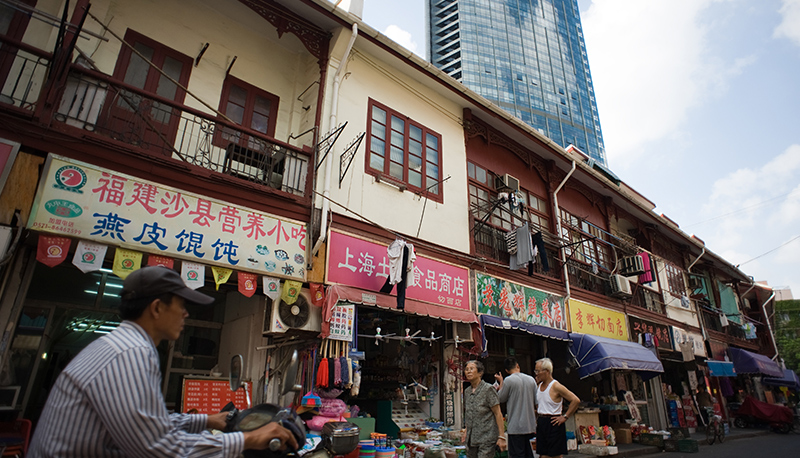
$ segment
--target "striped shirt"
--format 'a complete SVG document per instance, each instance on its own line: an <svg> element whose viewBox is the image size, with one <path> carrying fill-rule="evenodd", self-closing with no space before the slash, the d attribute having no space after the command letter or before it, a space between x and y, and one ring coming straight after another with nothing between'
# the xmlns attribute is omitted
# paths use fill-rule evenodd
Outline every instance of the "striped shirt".
<svg viewBox="0 0 800 458"><path fill-rule="evenodd" d="M236 457L244 450L244 437L242 433L213 435L205 430L208 415L169 414L160 390L161 378L158 355L153 341L143 328L130 321L123 321L117 329L91 343L72 360L60 375L52 389L32 440L28 456L32 458L45 457L198 457L209 456Z"/></svg>

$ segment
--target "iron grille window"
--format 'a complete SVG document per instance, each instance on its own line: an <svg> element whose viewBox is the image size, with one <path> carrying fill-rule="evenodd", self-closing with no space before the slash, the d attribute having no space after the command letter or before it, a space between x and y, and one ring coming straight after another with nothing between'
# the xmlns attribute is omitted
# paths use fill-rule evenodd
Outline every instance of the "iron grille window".
<svg viewBox="0 0 800 458"><path fill-rule="evenodd" d="M667 278L668 291L674 295L679 297L685 294L686 290L683 274L681 270L677 266L665 261L665 271Z"/></svg>
<svg viewBox="0 0 800 458"><path fill-rule="evenodd" d="M611 253L611 246L607 239L608 234L585 220L569 213L563 209L559 209L561 221L561 236L567 246L565 248L567 257L586 264L595 265L607 271L612 271L613 257Z"/></svg>

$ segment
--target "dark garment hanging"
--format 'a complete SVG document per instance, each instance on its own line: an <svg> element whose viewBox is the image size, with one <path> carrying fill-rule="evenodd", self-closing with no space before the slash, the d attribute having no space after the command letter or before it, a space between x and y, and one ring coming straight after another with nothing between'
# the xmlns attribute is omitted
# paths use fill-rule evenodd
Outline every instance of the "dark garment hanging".
<svg viewBox="0 0 800 458"><path fill-rule="evenodd" d="M545 272L549 271L549 265L547 257L547 254L541 231L539 231L532 236L533 242L537 248L540 261L542 268Z"/></svg>
<svg viewBox="0 0 800 458"><path fill-rule="evenodd" d="M403 249L403 254L401 267L401 281L397 283L397 309L402 310L404 309L404 305L406 294L406 289L408 273L408 264L410 252L409 246L405 245ZM388 277L380 292L386 294L390 294L394 286L390 284L390 280Z"/></svg>
<svg viewBox="0 0 800 458"><path fill-rule="evenodd" d="M328 366L329 368L328 373L329 377L328 380L328 384L327 386L332 388L336 386L335 375L335 362L336 358L328 358Z"/></svg>
<svg viewBox="0 0 800 458"><path fill-rule="evenodd" d="M346 386L349 382L349 365L346 357L340 357L341 371L341 376L342 386Z"/></svg>

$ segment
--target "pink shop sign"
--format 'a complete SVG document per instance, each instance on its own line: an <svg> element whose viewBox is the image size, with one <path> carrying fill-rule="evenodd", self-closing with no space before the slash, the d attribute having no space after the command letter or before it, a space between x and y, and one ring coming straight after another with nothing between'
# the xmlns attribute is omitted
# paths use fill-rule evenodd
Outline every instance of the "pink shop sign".
<svg viewBox="0 0 800 458"><path fill-rule="evenodd" d="M389 265L386 246L337 232L331 230L329 242L327 281L377 292L381 289L389 275ZM409 274L409 280L406 292L406 298L470 311L468 288L468 269L431 259L418 254L414 266L413 275ZM392 295L396 295L393 289Z"/></svg>

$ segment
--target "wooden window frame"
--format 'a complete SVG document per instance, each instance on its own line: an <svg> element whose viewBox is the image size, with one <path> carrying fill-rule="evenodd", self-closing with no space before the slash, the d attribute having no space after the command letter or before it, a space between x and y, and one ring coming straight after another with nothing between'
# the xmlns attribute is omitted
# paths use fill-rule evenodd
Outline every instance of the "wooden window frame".
<svg viewBox="0 0 800 458"><path fill-rule="evenodd" d="M251 127L254 110L255 99L258 95L269 100L271 104L270 109L267 133L258 132L268 137L274 138L276 127L278 110L280 99L278 96L253 85L231 75L227 75L224 81L219 103L218 112L226 114L227 104L229 100L231 87L235 85L245 90L247 94L242 122L239 125L249 130L259 132ZM222 138L222 134L223 126L216 126L214 138L214 144L224 148L233 141ZM240 138L238 142L239 146L248 147L247 142L244 138Z"/></svg>
<svg viewBox="0 0 800 458"><path fill-rule="evenodd" d="M442 136L436 132L397 111L370 98L368 102L367 121L367 144L365 158L365 173L375 176L378 181L385 181L425 196L431 200L442 203L444 199L444 192L442 180L443 164L443 153ZM391 160L391 120L393 116L402 119L405 125L404 129L403 152L404 158L402 179L392 176L389 172ZM422 131L422 168L420 172L422 177L422 188L409 183L409 155L410 129L411 125ZM378 108L386 112L386 119L381 121L385 128L384 137L380 139L384 142L383 156L384 164L383 170L374 169L371 165L373 138L373 108ZM438 150L437 154L438 168L436 192L426 188L427 178L427 164L426 139L429 134L437 139ZM375 138L379 138L376 134Z"/></svg>
<svg viewBox="0 0 800 458"><path fill-rule="evenodd" d="M599 268L607 272L612 271L611 243L606 240L607 234L602 230L595 228L584 219L576 216L563 208L559 208L559 217L561 221L561 238L566 239L569 246L564 247L568 257L577 262L588 265L595 261Z"/></svg>
<svg viewBox="0 0 800 458"><path fill-rule="evenodd" d="M664 263L664 270L667 280L667 291L674 296L679 298L686 294L686 285L682 270L673 264L665 260ZM676 291L676 287L681 287Z"/></svg>

